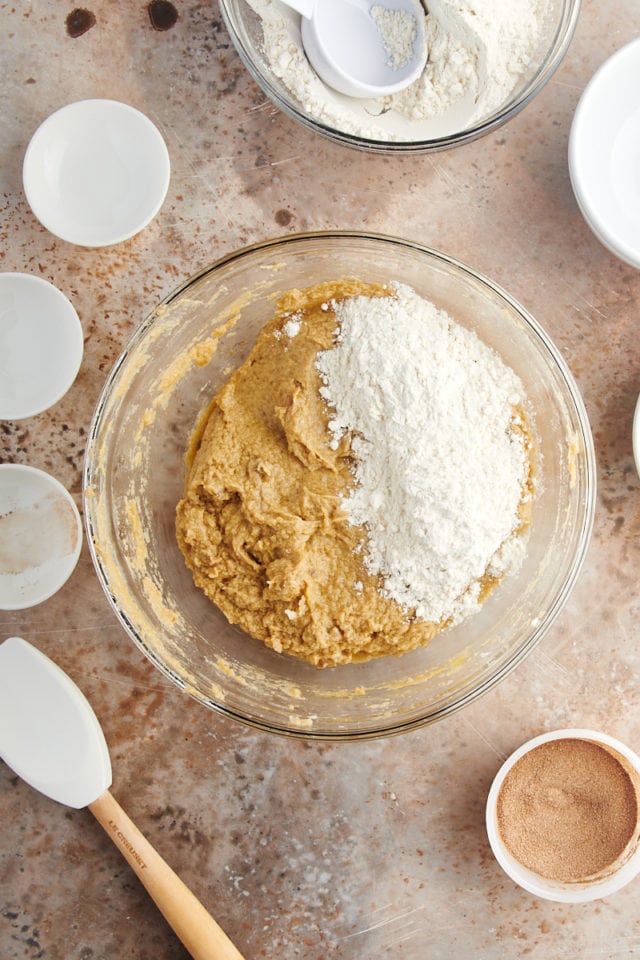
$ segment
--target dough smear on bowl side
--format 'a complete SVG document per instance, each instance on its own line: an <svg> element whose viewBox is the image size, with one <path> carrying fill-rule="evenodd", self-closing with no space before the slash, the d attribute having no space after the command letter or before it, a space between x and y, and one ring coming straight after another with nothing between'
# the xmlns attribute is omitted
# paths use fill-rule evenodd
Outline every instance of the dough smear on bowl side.
<svg viewBox="0 0 640 960"><path fill-rule="evenodd" d="M176 537L195 582L232 622L269 647L324 667L406 652L428 643L439 631L475 612L490 591L521 559L533 488L530 437L519 379L484 343L409 288L394 283L384 286L350 279L287 292L279 301L275 316L262 330L251 353L214 397L205 426L192 448L183 498L177 506ZM472 451L450 440L461 416L479 439ZM475 471L471 490L467 471Z"/></svg>

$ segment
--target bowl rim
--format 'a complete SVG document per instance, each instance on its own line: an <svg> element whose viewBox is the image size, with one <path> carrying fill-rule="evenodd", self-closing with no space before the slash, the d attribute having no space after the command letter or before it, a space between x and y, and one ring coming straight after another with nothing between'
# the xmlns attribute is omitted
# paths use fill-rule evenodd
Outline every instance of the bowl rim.
<svg viewBox="0 0 640 960"><path fill-rule="evenodd" d="M566 0L568 7L553 38L548 54L553 51L553 56L543 61L523 91L498 110L481 121L453 134L424 140L388 140L364 137L348 133L317 120L306 114L301 106L284 98L256 66L234 24L228 0L220 0L219 4L221 15L234 47L246 69L267 97L284 113L310 130L335 142L354 148L374 153L401 154L438 152L471 142L497 129L520 112L540 91L551 78L562 62L573 39L580 13L582 0Z"/></svg>
<svg viewBox="0 0 640 960"><path fill-rule="evenodd" d="M169 680L192 697L225 717L237 720L249 727L298 739L329 741L371 740L407 732L444 718L483 696L498 684L529 655L548 632L563 608L576 582L587 554L594 522L596 502L596 462L594 444L586 409L576 382L566 363L550 337L524 307L499 285L459 260L418 242L380 233L351 230L326 230L305 232L273 237L229 252L185 280L161 300L138 326L112 367L98 399L88 432L84 457L82 483L86 537L95 571L107 599L128 636ZM550 605L544 620L534 626L529 636L495 672L451 702L440 706L435 710L388 724L371 722L364 730L328 729L328 725L316 729L277 723L250 716L193 689L167 665L136 631L124 610L120 608L110 588L109 578L101 561L93 531L94 498L86 493L93 483L92 457L101 424L103 410L117 386L118 375L130 352L169 306L187 289L221 268L263 250L311 240L334 240L341 242L348 239L369 240L410 248L456 268L503 299L534 333L554 361L566 387L581 428L585 467L584 472L585 494L580 526L576 531L576 549L563 583Z"/></svg>

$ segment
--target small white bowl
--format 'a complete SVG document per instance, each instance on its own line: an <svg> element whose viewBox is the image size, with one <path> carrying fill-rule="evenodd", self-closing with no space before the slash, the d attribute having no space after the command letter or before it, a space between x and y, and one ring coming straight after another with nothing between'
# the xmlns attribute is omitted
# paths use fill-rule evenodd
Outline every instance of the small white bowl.
<svg viewBox="0 0 640 960"><path fill-rule="evenodd" d="M63 397L76 378L83 357L83 331L76 311L65 295L49 282L33 275L21 273L0 273L0 419L17 420L37 415L50 407Z"/></svg>
<svg viewBox="0 0 640 960"><path fill-rule="evenodd" d="M505 846L498 828L497 805L499 793L507 774L521 757L540 745L554 740L565 739L588 740L609 748L618 754L640 775L640 758L623 743L606 734L583 728L555 730L541 735L525 743L508 758L497 773L489 792L486 808L486 825L489 841L497 861L508 876L521 887L541 898L563 903L582 903L606 897L620 890L640 873L640 844L635 850L614 872L595 880L568 883L546 879L531 871L512 856Z"/></svg>
<svg viewBox="0 0 640 960"><path fill-rule="evenodd" d="M636 268L640 268L640 111L638 97L640 70L640 37L617 51L596 72L584 90L574 115L569 140L569 173L577 202L586 221L600 242L617 257Z"/></svg>
<svg viewBox="0 0 640 960"><path fill-rule="evenodd" d="M640 476L640 396L639 396L635 407L632 431L632 441L633 453L636 469Z"/></svg>
<svg viewBox="0 0 640 960"><path fill-rule="evenodd" d="M135 235L153 219L164 202L170 179L170 163L167 147L157 127L142 113L129 105L114 100L92 99L71 103L52 114L37 128L26 150L23 166L23 181L26 197L35 216L51 233L68 242L89 247L100 247L119 243Z"/></svg>
<svg viewBox="0 0 640 960"><path fill-rule="evenodd" d="M0 610L20 610L32 607L48 599L60 589L75 569L82 547L82 526L78 510L71 496L58 480L46 473L30 466L13 464L0 464Z"/></svg>

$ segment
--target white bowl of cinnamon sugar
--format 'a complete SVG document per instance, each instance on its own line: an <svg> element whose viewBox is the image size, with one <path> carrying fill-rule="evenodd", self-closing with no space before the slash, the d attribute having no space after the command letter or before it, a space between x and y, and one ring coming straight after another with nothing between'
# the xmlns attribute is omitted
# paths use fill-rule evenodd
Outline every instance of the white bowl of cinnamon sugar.
<svg viewBox="0 0 640 960"><path fill-rule="evenodd" d="M527 891L545 899L568 903L580 903L610 896L631 881L640 871L640 758L623 743L604 733L578 728L545 733L525 743L507 759L494 779L487 801L486 822L489 839L495 857L508 876Z"/></svg>

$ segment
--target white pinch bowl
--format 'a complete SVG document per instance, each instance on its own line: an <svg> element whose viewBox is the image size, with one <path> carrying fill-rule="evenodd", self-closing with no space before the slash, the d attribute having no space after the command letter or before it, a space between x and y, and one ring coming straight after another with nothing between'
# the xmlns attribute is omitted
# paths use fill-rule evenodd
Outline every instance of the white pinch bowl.
<svg viewBox="0 0 640 960"><path fill-rule="evenodd" d="M55 594L70 577L77 563L82 548L82 526L78 509L70 494L58 480L43 471L27 465L11 464L0 464L0 610L22 610L43 602Z"/></svg>
<svg viewBox="0 0 640 960"><path fill-rule="evenodd" d="M633 454L637 472L640 476L640 396L639 396L635 406L632 431L632 440Z"/></svg>
<svg viewBox="0 0 640 960"><path fill-rule="evenodd" d="M82 327L74 307L65 295L48 281L30 274L8 272L0 274L0 419L18 420L42 413L59 401L73 384L81 364L84 348Z"/></svg>
<svg viewBox="0 0 640 960"><path fill-rule="evenodd" d="M640 872L640 846L611 873L599 879L568 883L546 879L527 868L511 855L503 842L498 826L497 801L506 776L521 757L542 744L559 739L577 739L591 741L617 753L640 778L640 757L622 742L604 733L582 728L569 728L544 733L526 742L510 755L496 774L489 792L486 807L486 827L489 840L494 856L506 874L517 884L527 891L543 899L565 903L584 903L610 896L631 882Z"/></svg>
<svg viewBox="0 0 640 960"><path fill-rule="evenodd" d="M26 150L23 165L23 184L27 199L35 216L51 233L68 242L89 247L100 247L116 244L132 237L149 224L161 208L167 193L170 176L170 162L167 147L160 132L148 117L128 104L106 99L89 99L68 104L49 116L36 130Z"/></svg>

